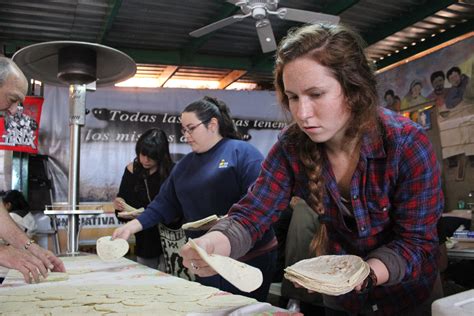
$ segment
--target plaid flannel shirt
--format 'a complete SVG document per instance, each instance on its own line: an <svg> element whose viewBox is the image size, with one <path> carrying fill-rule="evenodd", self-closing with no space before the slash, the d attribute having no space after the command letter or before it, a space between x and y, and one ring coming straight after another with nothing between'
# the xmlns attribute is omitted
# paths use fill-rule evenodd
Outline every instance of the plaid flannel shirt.
<svg viewBox="0 0 474 316"><path fill-rule="evenodd" d="M380 130L375 129L363 136L359 161L351 181L351 200L357 229L349 230L345 225L341 213L340 193L328 161L324 158L323 173L325 188L324 201L325 213L319 220L327 225L329 241L328 254L354 254L364 258L372 251L382 246L389 247L406 260L406 273L401 283L389 286L376 286L370 293L360 294L353 292L337 297L340 306L350 312L356 313L369 306L377 313L385 315L396 314L405 309L413 308L429 297L438 272L436 262L438 251L437 222L442 212L444 200L441 188L440 170L431 144L422 128L410 120L380 107L379 112ZM230 215L249 231L254 243L278 218L278 212L286 209L292 196L299 196L304 199L308 197L307 177L296 152L296 144L289 143L284 130L262 165L262 170L254 185L240 202L232 207Z"/></svg>

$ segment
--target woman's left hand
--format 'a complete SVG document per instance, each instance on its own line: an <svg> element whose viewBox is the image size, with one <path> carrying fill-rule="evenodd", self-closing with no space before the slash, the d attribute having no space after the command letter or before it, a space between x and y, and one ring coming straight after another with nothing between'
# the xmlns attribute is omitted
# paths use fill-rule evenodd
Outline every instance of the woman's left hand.
<svg viewBox="0 0 474 316"><path fill-rule="evenodd" d="M113 205L115 209L119 211L123 211L126 203L125 204L125 200L122 198L118 197L113 201Z"/></svg>
<svg viewBox="0 0 474 316"><path fill-rule="evenodd" d="M384 283L388 281L389 275L388 269L382 261L376 258L371 258L366 261L370 267L370 272L366 279L365 279L354 288L354 291L359 292L364 291L367 287L371 288Z"/></svg>

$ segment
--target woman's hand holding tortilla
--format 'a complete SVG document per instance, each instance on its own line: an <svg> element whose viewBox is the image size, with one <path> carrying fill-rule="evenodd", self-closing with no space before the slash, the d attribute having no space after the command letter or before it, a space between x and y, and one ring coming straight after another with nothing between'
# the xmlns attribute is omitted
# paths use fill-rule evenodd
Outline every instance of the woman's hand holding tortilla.
<svg viewBox="0 0 474 316"><path fill-rule="evenodd" d="M118 197L113 201L113 205L116 210L120 211L124 211L125 207L125 200L122 198Z"/></svg>
<svg viewBox="0 0 474 316"><path fill-rule="evenodd" d="M230 256L230 241L220 232L215 231L208 233L201 237L193 240L195 243L209 254L217 254L225 256ZM180 254L183 258L183 265L189 269L192 273L202 277L206 277L216 275L216 271L211 268L190 245L188 242L180 250Z"/></svg>
<svg viewBox="0 0 474 316"><path fill-rule="evenodd" d="M138 220L135 219L120 227L116 229L115 229L112 235L112 239L120 238L126 240L128 240L131 235L142 230L143 228L141 224Z"/></svg>
<svg viewBox="0 0 474 316"><path fill-rule="evenodd" d="M144 211L143 208L137 209L133 208L133 210L129 211L121 211L117 212L117 216L124 219L134 219L136 218Z"/></svg>

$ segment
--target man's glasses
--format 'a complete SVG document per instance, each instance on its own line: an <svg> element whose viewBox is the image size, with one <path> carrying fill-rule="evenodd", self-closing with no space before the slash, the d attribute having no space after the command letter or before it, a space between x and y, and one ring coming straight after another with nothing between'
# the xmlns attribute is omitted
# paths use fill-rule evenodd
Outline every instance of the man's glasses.
<svg viewBox="0 0 474 316"><path fill-rule="evenodd" d="M193 126L187 127L182 127L181 130L182 134L185 135L185 133L188 133L190 136L196 128L205 123L205 121L204 123L203 121L198 124Z"/></svg>

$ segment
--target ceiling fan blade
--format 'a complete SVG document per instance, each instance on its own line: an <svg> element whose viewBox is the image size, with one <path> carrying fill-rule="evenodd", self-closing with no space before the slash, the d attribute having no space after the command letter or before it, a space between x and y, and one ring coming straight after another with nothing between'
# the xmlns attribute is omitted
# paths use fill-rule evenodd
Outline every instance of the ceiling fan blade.
<svg viewBox="0 0 474 316"><path fill-rule="evenodd" d="M319 23L324 23L337 24L341 18L338 16L332 15L314 12L303 10L287 8L280 8L277 12L278 17L284 20L288 20L293 21L312 24Z"/></svg>
<svg viewBox="0 0 474 316"><path fill-rule="evenodd" d="M246 1L240 0L227 0L226 2L236 5L238 4L236 3L243 3Z"/></svg>
<svg viewBox="0 0 474 316"><path fill-rule="evenodd" d="M200 28L189 33L190 36L195 37L200 37L224 27L232 24L242 20L248 16L249 15L234 15L229 17L215 22Z"/></svg>
<svg viewBox="0 0 474 316"><path fill-rule="evenodd" d="M275 40L273 31L269 20L267 19L257 20L256 25L257 33L258 35L262 50L265 53L270 52L276 50L276 42Z"/></svg>

